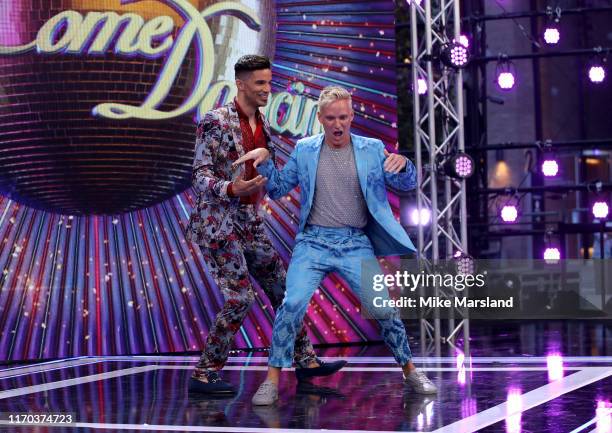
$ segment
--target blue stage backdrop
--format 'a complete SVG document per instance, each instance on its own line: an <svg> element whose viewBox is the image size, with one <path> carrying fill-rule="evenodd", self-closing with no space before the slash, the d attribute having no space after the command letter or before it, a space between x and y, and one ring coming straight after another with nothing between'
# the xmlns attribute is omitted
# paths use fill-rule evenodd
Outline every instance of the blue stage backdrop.
<svg viewBox="0 0 612 433"><path fill-rule="evenodd" d="M266 113L273 126L280 165L285 163L297 139L321 131L315 116L317 95L324 86L339 83L354 93L355 133L382 138L390 151L396 147L396 91L393 1L299 1L245 0L227 3L210 0L57 0L46 2L31 0L0 0L0 361L92 355L134 354L200 350L222 299L207 271L198 247L186 241L183 233L195 196L190 184L195 122L206 111L233 98L233 62L244 53L261 53L273 58L274 88ZM327 277L310 304L307 322L314 343L363 342L378 338L374 323L361 317L357 300L340 278ZM281 200L264 202L270 236L286 263L290 258L299 210L298 192L294 191ZM235 340L238 347L267 347L274 315L259 286L257 300ZM399 198L389 195L397 216Z"/></svg>

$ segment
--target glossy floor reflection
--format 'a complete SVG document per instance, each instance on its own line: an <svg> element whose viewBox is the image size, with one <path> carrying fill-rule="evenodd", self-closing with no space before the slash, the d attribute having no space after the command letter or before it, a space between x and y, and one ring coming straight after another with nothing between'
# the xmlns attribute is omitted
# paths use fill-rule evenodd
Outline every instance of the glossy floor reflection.
<svg viewBox="0 0 612 433"><path fill-rule="evenodd" d="M444 349L445 353L421 357L417 346L415 362L440 388L440 394L432 397L414 395L403 387L399 369L381 347L355 347L318 350L324 356L345 358L350 362L340 373L298 387L292 371L284 371L279 403L270 407L252 407L250 399L265 376L266 358L258 353L233 356L223 376L237 386L239 393L231 398L211 398L187 392L187 382L198 356L163 356L83 358L0 368L0 412L5 420L8 413L72 413L77 423L71 426L29 426L20 428L1 422L1 432L86 432L151 431L304 432L324 429L328 432L379 432L383 431L432 432L491 432L524 433L529 432L576 433L585 432L612 433L612 356L608 356L607 339L588 338L601 331L590 329L581 340L590 341L592 357L567 349L571 346L557 339L557 334L545 331L537 336L537 348L533 354L525 352L525 335L531 341L531 333L524 331L497 337L499 341L514 342L514 346L505 348L481 335L470 340L474 351L466 355L461 348ZM575 336L575 330L561 329L563 335ZM491 345L488 356L483 345Z"/></svg>

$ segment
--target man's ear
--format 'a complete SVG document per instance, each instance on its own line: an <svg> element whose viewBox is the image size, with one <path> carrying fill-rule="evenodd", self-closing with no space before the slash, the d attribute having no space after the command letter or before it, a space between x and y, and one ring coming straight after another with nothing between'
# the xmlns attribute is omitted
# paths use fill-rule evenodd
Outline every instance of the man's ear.
<svg viewBox="0 0 612 433"><path fill-rule="evenodd" d="M238 90L243 90L244 88L244 82L240 79L236 78L235 82Z"/></svg>

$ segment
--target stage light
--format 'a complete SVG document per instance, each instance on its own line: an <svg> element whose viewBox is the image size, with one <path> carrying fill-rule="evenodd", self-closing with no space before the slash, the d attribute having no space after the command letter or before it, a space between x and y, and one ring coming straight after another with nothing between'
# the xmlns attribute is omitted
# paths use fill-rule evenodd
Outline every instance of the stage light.
<svg viewBox="0 0 612 433"><path fill-rule="evenodd" d="M549 381L556 381L562 379L564 375L563 362L562 356L556 353L552 353L554 354L547 355L547 365L548 377Z"/></svg>
<svg viewBox="0 0 612 433"><path fill-rule="evenodd" d="M553 27L552 26L546 28L543 35L544 39L545 42L550 45L553 45L558 43L560 39L560 33L558 29L559 28Z"/></svg>
<svg viewBox="0 0 612 433"><path fill-rule="evenodd" d="M509 223L514 222L517 220L518 216L518 211L516 206L512 205L504 205L500 213L501 217L503 221Z"/></svg>
<svg viewBox="0 0 612 433"><path fill-rule="evenodd" d="M546 260L559 260L560 258L560 251L558 248L554 247L549 247L544 251L543 258Z"/></svg>
<svg viewBox="0 0 612 433"><path fill-rule="evenodd" d="M444 171L446 175L455 178L459 179L463 179L468 178L474 174L475 168L474 160L467 154L463 152L459 152L448 158L444 165Z"/></svg>
<svg viewBox="0 0 612 433"><path fill-rule="evenodd" d="M451 42L443 47L440 55L440 59L445 66L453 68L458 69L465 67L469 61L469 52L467 47L458 42Z"/></svg>
<svg viewBox="0 0 612 433"><path fill-rule="evenodd" d="M458 176L462 178L466 178L472 175L474 170L474 163L472 159L469 155L465 154L460 154L454 157L454 164L455 170Z"/></svg>
<svg viewBox="0 0 612 433"><path fill-rule="evenodd" d="M475 273L475 263L473 258L467 254L461 253L460 252L460 256L455 256L455 266L457 274L467 275L471 275ZM455 289L459 291L456 287Z"/></svg>
<svg viewBox="0 0 612 433"><path fill-rule="evenodd" d="M596 83L600 83L604 81L606 73L604 68L600 65L592 65L589 69L588 75L591 82Z"/></svg>
<svg viewBox="0 0 612 433"><path fill-rule="evenodd" d="M553 177L557 175L559 170L559 167L557 161L552 159L548 159L543 161L542 166L542 173L547 177Z"/></svg>
<svg viewBox="0 0 612 433"><path fill-rule="evenodd" d="M508 390L506 405L506 433L521 433L522 429L521 430L522 421L521 423L522 411L522 389L513 387Z"/></svg>
<svg viewBox="0 0 612 433"><path fill-rule="evenodd" d="M420 211L416 208L410 212L410 220L412 223L412 225L420 225L424 226L429 224L431 220L431 211L426 208L422 208Z"/></svg>
<svg viewBox="0 0 612 433"><path fill-rule="evenodd" d="M596 418L597 420L595 433L604 432L608 433L612 431L612 406L609 401L605 400L598 400L596 406Z"/></svg>
<svg viewBox="0 0 612 433"><path fill-rule="evenodd" d="M467 48L469 47L469 40L467 36L462 34L461 34L458 39L458 42L462 45Z"/></svg>
<svg viewBox="0 0 612 433"><path fill-rule="evenodd" d="M513 88L515 84L515 79L513 74L509 72L503 72L498 75L497 79L497 83L499 87L503 90L509 90Z"/></svg>
<svg viewBox="0 0 612 433"><path fill-rule="evenodd" d="M420 95L422 95L426 93L427 91L427 82L425 79L421 78L420 77L417 81L417 93Z"/></svg>
<svg viewBox="0 0 612 433"><path fill-rule="evenodd" d="M502 60L497 64L496 69L496 83L501 90L508 91L514 88L516 83L516 78L517 74L513 63L508 60Z"/></svg>
<svg viewBox="0 0 612 433"><path fill-rule="evenodd" d="M605 201L599 200L593 204L592 208L592 212L595 218L602 219L604 219L608 217L609 211L609 207L608 205Z"/></svg>

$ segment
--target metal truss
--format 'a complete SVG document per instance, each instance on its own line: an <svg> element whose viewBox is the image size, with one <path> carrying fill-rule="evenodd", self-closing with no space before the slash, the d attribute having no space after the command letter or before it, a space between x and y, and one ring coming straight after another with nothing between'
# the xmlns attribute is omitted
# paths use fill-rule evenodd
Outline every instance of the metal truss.
<svg viewBox="0 0 612 433"><path fill-rule="evenodd" d="M463 102L462 71L445 67L437 60L437 56L445 45L460 39L460 0L411 0L411 52L412 62L414 142L418 184L417 193L417 208L420 216L423 208L431 211L431 221L429 226L418 225L418 258L428 269L435 269L440 261L452 259L457 253L467 257L467 226L466 181L452 178L444 174L440 168L448 158L458 151L464 151L464 107ZM442 337L440 320L435 311L430 311L421 321L421 339L424 347L435 346L436 354L440 352L442 342L452 343L459 330L463 328L465 345L469 345L469 323L465 312L454 311L456 317L449 320L449 333ZM427 93L419 96L417 85L419 79L427 81ZM450 298L450 294L441 286L435 296ZM460 322L455 325L455 318Z"/></svg>

